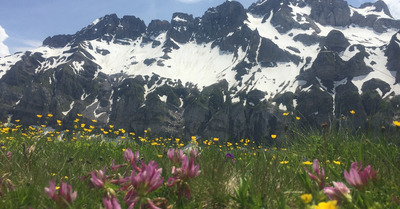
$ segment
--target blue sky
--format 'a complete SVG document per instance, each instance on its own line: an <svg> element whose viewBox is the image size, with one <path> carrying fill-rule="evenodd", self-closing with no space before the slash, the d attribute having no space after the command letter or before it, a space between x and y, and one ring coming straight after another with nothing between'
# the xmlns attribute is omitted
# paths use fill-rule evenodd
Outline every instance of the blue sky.
<svg viewBox="0 0 400 209"><path fill-rule="evenodd" d="M46 37L61 34L73 34L84 27L88 25L94 20L107 14L115 13L120 17L127 15L133 15L142 19L148 24L153 19L170 20L173 12L183 12L191 14L196 17L201 16L208 8L218 6L226 0L111 0L70 0L66 1L52 0L0 0L0 56L4 55L6 48L2 43L6 44L9 53L26 50L38 47ZM348 0L349 4L358 7L361 3L374 0ZM258 0L237 0L246 8ZM384 0L387 1L393 1L398 3L399 0Z"/></svg>

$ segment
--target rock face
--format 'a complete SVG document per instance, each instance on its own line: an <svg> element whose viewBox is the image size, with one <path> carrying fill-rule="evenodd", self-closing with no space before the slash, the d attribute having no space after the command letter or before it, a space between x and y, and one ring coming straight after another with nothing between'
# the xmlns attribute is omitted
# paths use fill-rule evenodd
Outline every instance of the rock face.
<svg viewBox="0 0 400 209"><path fill-rule="evenodd" d="M385 52L385 54L388 58L387 68L391 71L395 71L397 73L396 76L396 83L400 82L400 30L398 33L393 36Z"/></svg>
<svg viewBox="0 0 400 209"><path fill-rule="evenodd" d="M184 13L174 13L170 21L162 20L152 20L147 27L142 20L134 16L125 16L119 19L115 14L104 16L73 35L58 35L46 38L41 48L0 59L0 118L3 122L9 115L27 125L38 124L37 114L51 113L55 116L47 121L48 125L57 126L56 120L62 120L63 128L73 128L76 114L82 114L81 122L98 121L97 128L112 124L117 127L140 134L147 130L158 136L190 138L193 134L205 138L216 137L234 140L251 138L261 142L269 139L271 134L279 134L288 130L284 127L297 117L301 118L300 122L318 127L329 120L341 127L362 128L388 126L400 116L400 83L400 31L400 21L393 19L385 3L381 1L364 4L359 8L350 7L344 0L259 0L246 9L238 2L227 1L217 7L208 9L200 18Z"/></svg>
<svg viewBox="0 0 400 209"><path fill-rule="evenodd" d="M311 13L311 18L312 18L319 23L323 25L342 26L346 26L350 24L350 9L348 6L347 2L343 0L310 0L311 8L312 8Z"/></svg>

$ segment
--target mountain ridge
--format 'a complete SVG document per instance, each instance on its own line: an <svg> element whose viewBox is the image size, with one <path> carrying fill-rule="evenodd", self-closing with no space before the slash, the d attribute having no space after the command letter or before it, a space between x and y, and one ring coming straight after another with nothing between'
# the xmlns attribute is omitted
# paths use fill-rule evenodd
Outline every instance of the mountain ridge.
<svg viewBox="0 0 400 209"><path fill-rule="evenodd" d="M161 135L168 136L183 134L187 136L194 135L205 137L240 138L247 137L261 140L281 131L288 120L282 115L282 111L290 111L294 116L301 117L304 124L316 125L346 116L352 117L353 127L366 127L368 118L374 118L377 127L388 125L399 116L400 72L398 60L400 56L400 20L394 20L383 1L365 4L357 8L350 7L342 0L323 1L309 0L259 0L246 9L238 2L229 1L207 10L201 18L182 13L174 13L170 21L152 20L147 27L141 19L134 16L125 16L119 19L115 14L103 16L73 35L58 35L46 38L39 49L0 58L0 116L4 118L11 114L29 124L35 123L35 114L52 113L64 122L65 127L71 127L73 119L77 113L82 114L87 121L97 119L100 125L112 124L141 133L148 128ZM357 112L356 116L349 115L350 110Z"/></svg>

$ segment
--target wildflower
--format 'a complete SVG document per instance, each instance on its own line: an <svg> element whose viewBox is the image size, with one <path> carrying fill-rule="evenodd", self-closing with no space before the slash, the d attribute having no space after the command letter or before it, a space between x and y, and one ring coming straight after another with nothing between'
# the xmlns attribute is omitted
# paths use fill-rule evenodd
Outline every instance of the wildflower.
<svg viewBox="0 0 400 209"><path fill-rule="evenodd" d="M121 207L119 203L118 202L117 197L116 199L113 195L110 199L109 195L107 198L103 198L103 203L106 209L121 209Z"/></svg>
<svg viewBox="0 0 400 209"><path fill-rule="evenodd" d="M400 127L400 121L393 121L393 123L396 127Z"/></svg>
<svg viewBox="0 0 400 209"><path fill-rule="evenodd" d="M18 119L15 120L16 124L17 123L21 121Z"/></svg>
<svg viewBox="0 0 400 209"><path fill-rule="evenodd" d="M330 200L336 200L339 204L345 200L349 200L347 201L351 202L352 198L350 194L350 190L344 183L340 182L333 182L334 187L325 187L323 191L327 195Z"/></svg>
<svg viewBox="0 0 400 209"><path fill-rule="evenodd" d="M82 114L77 114L78 117L82 117Z"/></svg>
<svg viewBox="0 0 400 209"><path fill-rule="evenodd" d="M313 163L309 161L303 161L302 164L305 165L312 165Z"/></svg>
<svg viewBox="0 0 400 209"><path fill-rule="evenodd" d="M349 171L348 173L345 169L344 174L344 176L347 182L358 189L362 189L368 182L368 181L372 180L376 177L377 171L372 170L372 167L369 165L365 167L363 171L361 171L362 167L362 163L353 162Z"/></svg>
<svg viewBox="0 0 400 209"><path fill-rule="evenodd" d="M54 180L51 180L50 183L49 187L44 188L45 192L49 198L53 199L57 204L58 205L63 206L67 206L66 203L69 204L70 204L75 200L77 196L77 192L72 190L72 186L65 183L61 182L58 192L58 194L56 194L56 188Z"/></svg>
<svg viewBox="0 0 400 209"><path fill-rule="evenodd" d="M185 156L183 152L183 150L179 149L169 149L167 152L167 156L170 161L174 164L178 164L182 162L183 158L183 156Z"/></svg>
<svg viewBox="0 0 400 209"><path fill-rule="evenodd" d="M315 175L308 171L307 168L304 168L305 170L308 174L311 179L316 181L318 183L319 189L323 189L324 188L325 180L325 173L323 168L321 167L320 169L318 159L314 159L313 164L313 170L315 174Z"/></svg>
<svg viewBox="0 0 400 209"><path fill-rule="evenodd" d="M6 154L7 158L10 160L12 160L12 154L9 150Z"/></svg>
<svg viewBox="0 0 400 209"><path fill-rule="evenodd" d="M97 120L93 119L92 121L93 123L97 123Z"/></svg>
<svg viewBox="0 0 400 209"><path fill-rule="evenodd" d="M297 116L296 119L296 120L300 120L301 118Z"/></svg>
<svg viewBox="0 0 400 209"><path fill-rule="evenodd" d="M43 116L38 114L37 116L36 114L37 118L42 118Z"/></svg>
<svg viewBox="0 0 400 209"><path fill-rule="evenodd" d="M50 118L53 117L53 114L48 113L50 114L46 115Z"/></svg>
<svg viewBox="0 0 400 209"><path fill-rule="evenodd" d="M355 111L354 110L350 110L350 112L353 116L355 113Z"/></svg>
<svg viewBox="0 0 400 209"><path fill-rule="evenodd" d="M110 168L114 171L115 171L120 168L124 166L125 165L115 165L115 160L113 160L111 165Z"/></svg>
<svg viewBox="0 0 400 209"><path fill-rule="evenodd" d="M337 205L337 201L335 200L326 202L321 202L317 205L315 205L314 204L313 209L335 209L339 208L335 205Z"/></svg>
<svg viewBox="0 0 400 209"><path fill-rule="evenodd" d="M237 163L236 162L234 159L234 155L231 153L227 153L225 156L226 159L228 159L228 158L232 160L233 163Z"/></svg>
<svg viewBox="0 0 400 209"><path fill-rule="evenodd" d="M105 168L104 166L103 170L93 171L91 172L91 176L90 181L94 187L100 188L104 187L106 180L105 172Z"/></svg>
<svg viewBox="0 0 400 209"><path fill-rule="evenodd" d="M271 137L273 139L275 139L277 136L278 135L272 134Z"/></svg>
<svg viewBox="0 0 400 209"><path fill-rule="evenodd" d="M307 204L311 202L312 200L312 194L302 194L304 195L300 195L302 196L300 197L303 203Z"/></svg>
<svg viewBox="0 0 400 209"><path fill-rule="evenodd" d="M138 160L139 158L139 151L136 151L134 155L132 151L132 150L128 148L125 150L124 151L124 157L127 162L133 162Z"/></svg>
<svg viewBox="0 0 400 209"><path fill-rule="evenodd" d="M283 116L288 116L289 114L289 112L285 112L284 111Z"/></svg>
<svg viewBox="0 0 400 209"><path fill-rule="evenodd" d="M280 164L285 165L283 164L288 164L290 162L288 161L281 161Z"/></svg>
<svg viewBox="0 0 400 209"><path fill-rule="evenodd" d="M333 161L334 164L341 165L341 162L339 161Z"/></svg>
<svg viewBox="0 0 400 209"><path fill-rule="evenodd" d="M161 178L162 168L158 168L158 164L154 161L150 161L147 165L142 161L142 167L140 171L135 175L136 171L132 171L131 176L127 177L125 180L128 184L121 188L123 190L128 190L124 198L125 202L129 205L129 208L133 208L138 202L140 208L143 201L149 193L156 190L162 185L163 181L163 176ZM152 202L147 198L147 204L151 207L153 206Z"/></svg>
<svg viewBox="0 0 400 209"><path fill-rule="evenodd" d="M213 141L218 142L219 140L219 138L213 138Z"/></svg>
<svg viewBox="0 0 400 209"><path fill-rule="evenodd" d="M181 168L177 168L173 167L171 172L174 176L169 178L167 184L167 186L171 187L176 184L177 184L178 190L178 196L183 197L181 196L185 196L190 199L191 195L190 192L190 188L188 182L190 179L195 177L199 175L201 171L199 169L200 166L194 164L194 160L192 157L189 162L189 158L185 155L182 161Z"/></svg>

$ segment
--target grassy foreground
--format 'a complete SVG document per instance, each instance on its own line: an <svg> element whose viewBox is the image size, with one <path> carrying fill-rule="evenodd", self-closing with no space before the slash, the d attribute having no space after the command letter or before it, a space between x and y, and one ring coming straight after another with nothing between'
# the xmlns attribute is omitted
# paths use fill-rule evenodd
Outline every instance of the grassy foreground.
<svg viewBox="0 0 400 209"><path fill-rule="evenodd" d="M142 138L111 126L107 130L101 129L94 135L95 127L81 123L77 119L75 130L61 132L61 130L47 131L45 125L23 129L17 122L0 124L0 208L194 208L378 208L400 208L400 151L399 147L400 135L394 126L390 128L391 134L387 136L383 133L377 136L371 136L361 133L350 134L345 131L332 131L328 128L311 133L303 131L289 130L290 134L282 136L272 136L273 140L286 142L278 145L275 141L258 144L248 139L233 141L215 138L209 139L196 139L160 138L146 132Z"/></svg>

